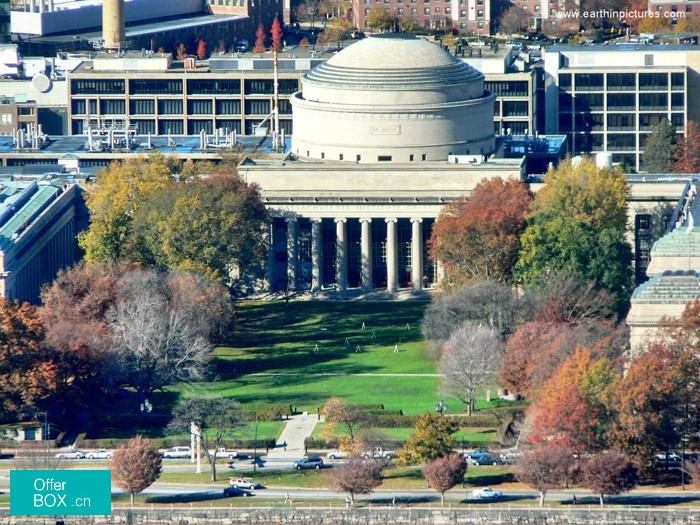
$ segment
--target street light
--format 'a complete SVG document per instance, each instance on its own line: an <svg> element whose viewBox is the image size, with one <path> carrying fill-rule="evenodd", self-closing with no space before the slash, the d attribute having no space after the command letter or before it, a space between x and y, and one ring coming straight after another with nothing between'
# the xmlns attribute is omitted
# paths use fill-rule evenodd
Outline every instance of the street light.
<svg viewBox="0 0 700 525"><path fill-rule="evenodd" d="M257 469L257 449L258 431L258 427L259 421L257 418L255 421L255 431L254 448L254 452L253 469L255 473Z"/></svg>
<svg viewBox="0 0 700 525"><path fill-rule="evenodd" d="M442 415L447 412L447 406L444 402L444 400L440 400L438 404L436 405L435 410L436 412L441 414Z"/></svg>

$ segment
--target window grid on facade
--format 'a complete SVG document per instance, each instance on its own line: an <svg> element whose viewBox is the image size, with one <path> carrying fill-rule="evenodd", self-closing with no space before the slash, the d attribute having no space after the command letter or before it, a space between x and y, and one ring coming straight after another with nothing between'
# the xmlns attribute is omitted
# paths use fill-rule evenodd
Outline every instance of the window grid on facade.
<svg viewBox="0 0 700 525"><path fill-rule="evenodd" d="M176 79L132 79L129 83L129 91L131 95L182 95L183 91L183 87L182 80Z"/></svg>
<svg viewBox="0 0 700 525"><path fill-rule="evenodd" d="M125 94L125 84L124 80L95 79L96 80L80 79L73 79L71 82L71 90L73 94Z"/></svg>

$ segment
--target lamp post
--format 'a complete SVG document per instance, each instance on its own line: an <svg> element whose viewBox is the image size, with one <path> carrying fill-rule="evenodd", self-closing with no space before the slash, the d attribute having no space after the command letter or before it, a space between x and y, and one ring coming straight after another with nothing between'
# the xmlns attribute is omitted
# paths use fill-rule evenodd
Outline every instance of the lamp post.
<svg viewBox="0 0 700 525"><path fill-rule="evenodd" d="M435 411L441 415L445 415L443 414L447 412L447 406L444 402L444 400L440 400L437 404L435 408Z"/></svg>
<svg viewBox="0 0 700 525"><path fill-rule="evenodd" d="M35 413L35 417L39 417L39 416L43 415L44 420L42 428L42 441L44 442L45 456L45 461L48 462L49 454L49 446L48 435L49 431L48 416L48 411L40 411Z"/></svg>
<svg viewBox="0 0 700 525"><path fill-rule="evenodd" d="M254 472L256 472L258 459L257 458L257 449L258 431L258 427L259 421L257 418L255 421L255 430L254 447L254 451L253 468Z"/></svg>

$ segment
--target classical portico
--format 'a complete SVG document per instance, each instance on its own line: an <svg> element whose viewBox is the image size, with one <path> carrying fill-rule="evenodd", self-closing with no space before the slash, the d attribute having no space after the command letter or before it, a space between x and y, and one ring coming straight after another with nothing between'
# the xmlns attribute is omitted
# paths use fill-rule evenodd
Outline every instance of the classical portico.
<svg viewBox="0 0 700 525"><path fill-rule="evenodd" d="M433 44L409 35L385 35L357 42L303 77L301 90L291 98L295 130L290 155L282 159L246 159L238 168L248 182L258 183L272 218L269 272L270 289L319 292L323 290L382 289L392 293L408 288L418 291L437 283L439 264L431 258L428 246L433 224L446 202L467 195L484 177L521 178L524 174L523 159L494 159L493 95L484 89L483 74Z"/></svg>

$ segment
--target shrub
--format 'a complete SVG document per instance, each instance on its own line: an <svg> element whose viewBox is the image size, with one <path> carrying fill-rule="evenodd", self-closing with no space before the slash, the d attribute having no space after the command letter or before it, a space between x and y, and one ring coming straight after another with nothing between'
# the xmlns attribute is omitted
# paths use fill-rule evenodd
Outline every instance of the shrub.
<svg viewBox="0 0 700 525"><path fill-rule="evenodd" d="M261 405L241 406L244 419L248 421L252 421L256 420L261 421L278 421L292 415L292 407L289 405Z"/></svg>

